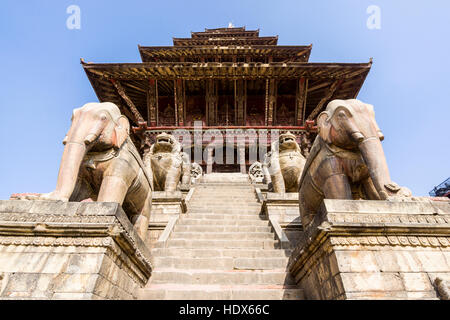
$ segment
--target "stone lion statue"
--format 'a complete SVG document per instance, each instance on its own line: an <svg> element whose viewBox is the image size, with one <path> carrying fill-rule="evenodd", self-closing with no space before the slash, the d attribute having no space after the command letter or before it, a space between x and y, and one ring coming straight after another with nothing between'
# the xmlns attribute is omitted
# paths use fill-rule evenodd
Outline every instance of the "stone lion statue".
<svg viewBox="0 0 450 320"><path fill-rule="evenodd" d="M148 153L144 154L144 161L146 165L151 167L153 174L153 191L167 191L171 192L176 191L180 182L181 182L181 189L185 189L189 188L191 181L191 167L188 155L181 151L181 146L174 136L166 133L161 133L156 138L156 142L151 147Z"/></svg>
<svg viewBox="0 0 450 320"><path fill-rule="evenodd" d="M281 134L278 140L273 142L271 146L271 151L267 153L263 162L263 170L266 184L272 184L273 192L277 193L294 192L298 192L299 183L306 160L302 154L299 146L296 141L296 137L292 133L289 132Z"/></svg>

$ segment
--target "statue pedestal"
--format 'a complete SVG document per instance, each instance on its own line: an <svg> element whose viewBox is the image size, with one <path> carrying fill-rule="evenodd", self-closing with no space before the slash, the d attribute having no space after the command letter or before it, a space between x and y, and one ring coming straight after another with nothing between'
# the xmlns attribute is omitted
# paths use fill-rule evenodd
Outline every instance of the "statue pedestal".
<svg viewBox="0 0 450 320"><path fill-rule="evenodd" d="M310 226L306 229L290 259L289 268L299 286L304 289L305 295L308 299L428 299L444 298L450 278L450 201L414 202L363 201L331 200L325 199L319 212Z"/></svg>
<svg viewBox="0 0 450 320"><path fill-rule="evenodd" d="M298 193L278 193L268 192L263 202L263 214L266 215L275 231L279 240L281 241L283 248L293 247L297 244L298 240L302 234L302 228L299 209L298 197Z"/></svg>
<svg viewBox="0 0 450 320"><path fill-rule="evenodd" d="M149 248L154 247L157 242L164 242L170 234L179 216L187 211L186 200L188 201L194 189L195 188L191 188L189 193L184 198L182 191L169 192L161 191L154 191L152 194L152 209L150 217L149 232L146 243Z"/></svg>
<svg viewBox="0 0 450 320"><path fill-rule="evenodd" d="M115 203L90 203L38 201L0 201L0 299L134 299L136 289L145 285L149 279L152 269L149 259L150 255L148 249L135 231L121 207Z"/></svg>

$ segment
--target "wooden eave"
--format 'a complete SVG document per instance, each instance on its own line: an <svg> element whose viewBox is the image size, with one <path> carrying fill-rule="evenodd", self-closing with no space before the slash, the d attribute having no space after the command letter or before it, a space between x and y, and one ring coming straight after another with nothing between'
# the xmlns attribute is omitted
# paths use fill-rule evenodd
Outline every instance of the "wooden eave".
<svg viewBox="0 0 450 320"><path fill-rule="evenodd" d="M100 101L104 102L108 101L117 104L136 126L129 105L123 98L124 93L141 114L146 118L146 110L148 83L148 78L157 78L160 90L170 92L173 88L173 79L180 78L191 80L202 80L210 78L241 79L256 79L273 78L281 80L302 78L307 78L309 83L305 108L306 119L312 112L317 113L321 109L325 108L328 102L334 99L345 99L356 98L370 70L372 63L283 63L262 64L204 63L122 63L102 64L86 63L82 62L83 67ZM114 85L112 80L119 81L123 89L122 97ZM327 97L326 102L323 97Z"/></svg>
<svg viewBox="0 0 450 320"><path fill-rule="evenodd" d="M244 27L234 27L228 28L230 27L214 28L205 28L204 32L231 32L246 31L245 25Z"/></svg>
<svg viewBox="0 0 450 320"><path fill-rule="evenodd" d="M226 38L228 37L220 38L210 38L206 39L200 38L196 39L188 38L173 38L173 46L185 46L202 45L200 46L209 45L277 45L278 39L277 35L274 37L236 37Z"/></svg>
<svg viewBox="0 0 450 320"><path fill-rule="evenodd" d="M191 32L191 37L196 39L200 38L221 37L259 37L259 30L251 30L247 31L228 31L200 32Z"/></svg>
<svg viewBox="0 0 450 320"><path fill-rule="evenodd" d="M155 58L163 60L166 59L174 59L182 57L210 55L222 56L227 55L239 55L262 56L284 57L289 58L296 58L297 61L308 62L311 51L312 45L306 46L278 46L256 45L254 46L228 46L224 47L220 46L189 46L177 47L169 46L159 47L139 46L141 57L144 62L148 62Z"/></svg>
<svg viewBox="0 0 450 320"><path fill-rule="evenodd" d="M314 78L330 78L334 79L349 78L368 73L372 63L309 63L293 62L283 63L279 62L269 63L238 63L226 62L222 63L212 62L205 63L183 62L146 62L144 63L83 63L84 68L88 74L95 74L99 76L114 79L133 79L158 78L181 78L185 79L222 78L236 79L241 78L297 78L301 77Z"/></svg>

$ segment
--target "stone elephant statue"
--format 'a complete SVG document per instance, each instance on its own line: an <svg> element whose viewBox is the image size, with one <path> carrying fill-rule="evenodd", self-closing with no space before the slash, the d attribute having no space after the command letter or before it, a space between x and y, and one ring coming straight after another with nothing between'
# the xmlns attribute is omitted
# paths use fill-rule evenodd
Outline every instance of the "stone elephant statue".
<svg viewBox="0 0 450 320"><path fill-rule="evenodd" d="M191 183L191 166L188 155L181 151L181 146L174 136L166 133L161 133L156 138L156 142L151 147L148 153L144 157L144 161L149 168L150 166L153 173L153 183L154 191L165 191L172 192L177 190L179 182L181 182L181 189L188 189Z"/></svg>
<svg viewBox="0 0 450 320"><path fill-rule="evenodd" d="M119 109L114 103L89 103L73 111L71 127L62 143L65 145L58 175L56 189L50 193L33 195L24 198L34 200L81 201L85 200L103 202L116 202L122 205L141 238L145 239L149 222L152 201L151 174L146 168L129 136L130 126L126 117L121 114Z"/></svg>
<svg viewBox="0 0 450 320"><path fill-rule="evenodd" d="M306 227L312 220L324 198L329 199L352 199L385 200L395 197L408 197L412 195L409 189L400 187L391 181L385 156L381 143L384 137L376 122L373 106L354 99L348 100L334 100L329 103L325 111L320 114L317 119L317 124L319 132L313 144L300 181L299 198L300 212L303 226Z"/></svg>
<svg viewBox="0 0 450 320"><path fill-rule="evenodd" d="M278 141L274 141L271 146L271 151L266 156L263 163L264 182L272 184L273 192L277 193L294 192L298 192L299 184L301 176L306 160L302 154L299 146L296 141L296 137L289 132L280 135Z"/></svg>

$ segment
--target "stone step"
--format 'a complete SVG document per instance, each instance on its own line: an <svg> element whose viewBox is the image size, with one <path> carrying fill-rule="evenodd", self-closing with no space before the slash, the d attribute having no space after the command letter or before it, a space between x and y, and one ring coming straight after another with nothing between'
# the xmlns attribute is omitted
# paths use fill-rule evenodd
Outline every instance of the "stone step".
<svg viewBox="0 0 450 320"><path fill-rule="evenodd" d="M186 217L182 217L178 222L177 226L182 226L180 225L186 226L190 225L195 226L269 226L270 224L268 220L262 220L258 215L258 219L225 219L213 219L205 218L203 213L202 215L192 215L194 216L189 215Z"/></svg>
<svg viewBox="0 0 450 320"><path fill-rule="evenodd" d="M237 215L235 214L244 215L257 215L261 212L261 208L252 208L254 209L242 207L244 208L224 208L220 209L216 208L206 207L202 209L194 209L188 208L188 215L197 214L214 214Z"/></svg>
<svg viewBox="0 0 450 320"><path fill-rule="evenodd" d="M228 190L232 192L234 192L237 190L248 191L254 191L254 188L251 186L243 184L216 184L210 183L212 184L199 184L195 186L196 193L198 191L213 192L217 192L223 190Z"/></svg>
<svg viewBox="0 0 450 320"><path fill-rule="evenodd" d="M213 188L215 187L207 188L197 188L197 186L194 192L194 195L204 195L208 194L215 195L220 195L218 196L224 195L224 191L228 195L234 195L238 196L243 195L255 195L255 190L246 188L247 189L241 188L229 188L219 187Z"/></svg>
<svg viewBox="0 0 450 320"><path fill-rule="evenodd" d="M210 199L206 200L198 199L192 199L187 203L191 206L198 206L202 207L206 205L215 207L220 208L224 206L241 206L243 205L251 207L261 207L262 204L258 202L254 199L248 199L242 200L230 199L216 200Z"/></svg>
<svg viewBox="0 0 450 320"><path fill-rule="evenodd" d="M221 203L212 202L198 201L192 201L188 203L188 207L191 208L215 208L219 209L224 208L236 208L245 207L253 209L262 207L261 203L253 202L245 201L247 202L240 202L233 200L228 200Z"/></svg>
<svg viewBox="0 0 450 320"><path fill-rule="evenodd" d="M154 247L157 248L165 247L170 248L224 248L234 249L243 248L268 249L276 249L280 248L280 243L276 240L221 240L215 240L181 239L170 239L165 243L161 243L159 242L155 243Z"/></svg>
<svg viewBox="0 0 450 320"><path fill-rule="evenodd" d="M220 177L210 177L204 176L200 178L200 185L207 185L205 186L217 185L221 186L222 185L228 186L232 185L235 186L239 186L249 188L251 185L249 180L248 175L246 177L242 176L243 177L224 177L226 176Z"/></svg>
<svg viewBox="0 0 450 320"><path fill-rule="evenodd" d="M254 191L254 187L252 185L236 184L216 184L210 183L212 184L200 184L196 186L195 185L195 190L198 191L205 191L216 192L222 190L228 190L232 191L232 192L237 190L248 191Z"/></svg>
<svg viewBox="0 0 450 320"><path fill-rule="evenodd" d="M239 199L235 198L211 198L207 197L209 198L191 198L191 200L187 203L191 204L200 205L213 205L219 207L225 205L238 205L247 204L252 206L256 206L257 205L261 206L261 203L258 203L256 198L250 198L248 197Z"/></svg>
<svg viewBox="0 0 450 320"><path fill-rule="evenodd" d="M184 239L188 240L193 239L193 240L197 239L212 240L242 240L259 239L266 240L275 239L275 234L270 232L199 232L173 232L170 239Z"/></svg>
<svg viewBox="0 0 450 320"><path fill-rule="evenodd" d="M219 258L215 257L205 258L168 257L153 257L153 261L155 269L162 268L175 268L184 270L187 269L197 269L220 270L228 271L235 270L261 270L286 269L288 258L284 257L270 258L239 258L225 257Z"/></svg>
<svg viewBox="0 0 450 320"><path fill-rule="evenodd" d="M276 257L284 258L289 257L291 253L291 250L284 250L276 249L272 250L266 249L267 250L245 249L191 249L187 250L184 248L156 248L152 249L151 253L153 257L168 257L191 258L219 258L223 257L240 258L278 258Z"/></svg>
<svg viewBox="0 0 450 320"><path fill-rule="evenodd" d="M213 197L224 198L244 198L248 197L252 198L256 197L256 195L255 191L247 192L248 191L239 190L235 191L227 190L222 190L215 192L204 191L200 191L196 190L197 191L193 193L193 197L198 198L196 197L203 198Z"/></svg>
<svg viewBox="0 0 450 320"><path fill-rule="evenodd" d="M237 270L229 271L207 270L195 270L169 269L157 268L153 270L148 286L156 284L162 284L173 283L185 285L190 284L201 285L205 284L232 285L295 285L294 281L291 275L283 269L277 270Z"/></svg>
<svg viewBox="0 0 450 320"><path fill-rule="evenodd" d="M255 199L244 199L240 200L232 199L226 199L220 200L216 199L214 200L210 199L206 200L198 199L192 199L187 203L191 206L211 206L221 208L219 207L228 206L238 206L247 205L250 207L254 207L259 206L260 208L262 204L257 202Z"/></svg>
<svg viewBox="0 0 450 320"><path fill-rule="evenodd" d="M174 232L271 232L272 228L269 226L245 226L237 225L233 226L215 225L183 225L177 224L174 229Z"/></svg>
<svg viewBox="0 0 450 320"><path fill-rule="evenodd" d="M261 215L260 217L260 215L256 213L252 214L235 214L227 213L223 214L205 213L189 212L186 217L197 219L219 220L252 220L259 221L263 220Z"/></svg>
<svg viewBox="0 0 450 320"><path fill-rule="evenodd" d="M196 190L219 190L224 189L235 190L239 189L246 190L254 190L254 188L251 184L247 183L216 183L210 182L212 183L205 183L203 182L196 185Z"/></svg>
<svg viewBox="0 0 450 320"><path fill-rule="evenodd" d="M182 286L174 284L168 284L164 285L152 285L147 288L138 291L138 299L143 300L231 300L304 300L303 291L295 286L228 286L206 285L200 286L198 285ZM223 309L215 309L214 314L219 312L223 314Z"/></svg>
<svg viewBox="0 0 450 320"><path fill-rule="evenodd" d="M191 201L188 203L188 207L191 208L202 208L206 207L211 208L234 208L245 207L254 209L255 208L261 208L262 204L260 203L246 201L248 202L240 202L233 200L228 200L221 203L210 202L204 201Z"/></svg>
<svg viewBox="0 0 450 320"><path fill-rule="evenodd" d="M241 192L233 194L226 191L222 191L224 192L216 193L210 193L206 192L200 193L194 193L192 197L192 199L215 199L217 198L218 200L233 199L243 200L248 199L256 199L256 195L253 191L253 193L243 193Z"/></svg>

